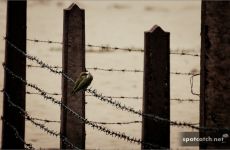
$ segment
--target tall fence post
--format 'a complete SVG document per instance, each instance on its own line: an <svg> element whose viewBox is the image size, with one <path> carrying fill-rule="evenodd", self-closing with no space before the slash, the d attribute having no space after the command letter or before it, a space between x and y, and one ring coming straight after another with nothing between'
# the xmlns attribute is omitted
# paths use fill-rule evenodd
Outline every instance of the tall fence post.
<svg viewBox="0 0 230 150"><path fill-rule="evenodd" d="M222 1L218 2L212 1L208 1L202 0L202 5L201 38L201 62L200 99L200 126L204 126L212 128L229 128L230 126L230 77L229 79L230 71L230 19L230 1ZM228 137L228 142L224 143L220 142L205 142L207 143L200 142L200 148L217 149L230 148L230 143ZM204 131L200 130L200 137L204 137L221 138L228 134L230 137L230 132L212 132Z"/></svg>
<svg viewBox="0 0 230 150"><path fill-rule="evenodd" d="M22 54L17 51L11 46L8 44L7 40L8 40L19 48L26 52L26 17L27 1L25 0L17 1L7 0L7 24L6 31L5 54L5 66L21 77L22 79L26 79L26 58ZM17 105L24 109L25 109L25 84L18 80L14 78L6 71L4 73L4 90L9 96L9 97L4 93L3 100L4 98L3 107L3 118L12 125L16 128L20 136L24 139L25 131L25 118L19 113L17 109L10 107L7 99L10 97L10 100L14 102ZM5 123L7 122L2 121L2 149L24 149L24 143L19 140L21 139L16 138L14 130Z"/></svg>
<svg viewBox="0 0 230 150"><path fill-rule="evenodd" d="M84 10L80 9L76 4L71 4L68 8L64 10L63 45L63 69L64 73L74 80L77 78L82 71L85 71L85 19ZM70 113L63 109L62 108L61 119L61 133L68 138L71 143L82 149L85 149L85 123L78 120ZM85 118L85 96L84 92L79 92L74 95L71 94L72 88L73 90L74 83L62 76L62 102L70 108ZM67 149L71 148L62 141L60 141L62 149Z"/></svg>
<svg viewBox="0 0 230 150"><path fill-rule="evenodd" d="M169 64L170 46L169 40L170 34L169 32L164 32L159 26L155 25L149 32L145 32L144 65L144 80L143 103L143 112L146 114L150 114L157 115L166 119L170 119L170 85L169 74L170 68ZM169 148L170 144L170 125L168 122L164 122L154 121L146 117L143 118L142 133L142 138L144 142L160 145L158 146ZM147 149L143 144L141 149Z"/></svg>

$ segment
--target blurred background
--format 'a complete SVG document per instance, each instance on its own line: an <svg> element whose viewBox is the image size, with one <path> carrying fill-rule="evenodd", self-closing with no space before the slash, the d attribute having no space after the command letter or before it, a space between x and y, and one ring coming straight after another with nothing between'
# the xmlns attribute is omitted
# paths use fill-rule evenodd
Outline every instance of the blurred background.
<svg viewBox="0 0 230 150"><path fill-rule="evenodd" d="M63 9L68 8L73 2L80 6L80 8L85 9L86 39L86 44L101 45L106 45L119 47L140 48L144 48L144 31L148 30L155 24L161 26L163 30L170 32L170 46L172 50L190 52L200 54L200 31L201 9L201 1L184 0L167 0L163 1L157 0L146 0L142 1L132 0L123 1L117 0L103 1L105 0L87 0L81 1L65 0L27 0L27 38L58 41L62 41L63 25ZM90 70L94 77L92 87L105 95L114 96L137 96L142 97L143 81L143 73L137 73L105 72ZM86 67L90 67L138 69L143 70L143 53L132 53L119 51L117 52L95 53L92 52L86 53ZM86 116L89 120L109 122L115 122L141 120L140 117L117 109L92 97L86 97ZM140 149L140 145L134 144L112 137L86 126L86 149ZM59 107L45 100L40 95L27 95L26 109L32 116L54 120L60 120L60 111ZM62 65L62 46L59 44L34 43L27 41L27 52L43 60L51 65ZM35 68L27 68L27 80L36 84L49 92L54 92L61 93L61 77L51 73L45 69ZM176 101L171 101L171 120L175 120L199 123L199 102L187 102L179 103ZM59 148L59 139L55 137L50 136L28 122L26 122L26 141L33 144L35 148ZM183 56L171 55L171 71L176 72L199 72L200 61L198 57ZM171 75L171 98L189 98L196 99L200 98L191 94L190 89L189 76L181 76ZM4 38L6 29L6 8L7 4L5 0L0 0L0 62L4 62L5 46ZM141 124L120 125L106 125L107 127L117 131L124 132L131 136L141 137ZM193 130L186 128L171 127L171 148L181 148L178 142L179 132ZM121 103L142 110L142 100L134 99L118 99ZM52 129L60 131L60 123L49 123L45 124ZM194 78L194 91L199 94L199 77ZM0 66L0 87L2 90L4 76L3 68ZM2 102L3 97L1 92L0 99L0 116L2 113ZM27 91L35 92L31 88L27 87ZM28 60L26 64L34 64ZM2 124L0 122L0 134ZM61 99L60 95L55 97Z"/></svg>

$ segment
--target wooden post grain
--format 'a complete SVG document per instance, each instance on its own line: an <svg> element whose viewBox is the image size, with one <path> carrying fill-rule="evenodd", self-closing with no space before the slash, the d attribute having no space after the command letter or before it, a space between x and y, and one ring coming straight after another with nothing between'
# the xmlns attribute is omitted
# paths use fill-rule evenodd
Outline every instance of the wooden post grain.
<svg viewBox="0 0 230 150"><path fill-rule="evenodd" d="M168 32L164 32L159 26L155 25L151 30L145 33L145 37L144 60L144 80L143 103L143 112L146 114L150 114L157 115L166 119L170 119L170 85L169 74L170 68L169 64L170 60L169 54L170 55L169 41L170 33ZM153 120L146 117L143 118L142 133L142 140L145 142L158 145L162 147L169 148L170 144L170 123L166 122L153 121ZM143 144L141 149L147 149L146 148Z"/></svg>
<svg viewBox="0 0 230 150"><path fill-rule="evenodd" d="M63 69L64 73L68 75L71 78L75 80L79 75L83 71L85 71L85 19L84 10L80 9L76 4L72 4L70 7L64 10L63 45ZM63 109L62 108L61 117L61 133L68 138L70 142L77 146L78 148L85 149L85 124ZM70 95L73 88L74 84L73 82L69 80L62 76L62 102L70 108L85 118L85 96L84 92L79 92L74 95ZM61 142L61 148L66 149L71 148L62 141Z"/></svg>
<svg viewBox="0 0 230 150"><path fill-rule="evenodd" d="M217 2L213 1L207 1L203 0L202 2L201 41L201 61L200 100L200 126L204 126L212 128L230 128L230 27L230 1L221 1ZM225 142L212 142L200 143L200 148L215 149L230 149L230 141L227 137ZM213 132L200 130L200 137L217 137L221 138L225 135L226 136L230 136L230 133L225 131Z"/></svg>
<svg viewBox="0 0 230 150"><path fill-rule="evenodd" d="M26 58L19 52L14 48L8 44L7 40L25 52L26 52L26 13L27 1L25 0L17 1L7 0L7 22L5 52L5 66L23 79L26 79ZM25 131L25 120L23 116L19 114L18 110L14 108L9 106L8 97L14 103L24 109L25 109L25 84L17 79L12 77L6 70L4 73L4 89L8 96L4 93L3 112L3 118L12 125L16 128L20 136L24 139ZM10 126L5 123L7 122L2 121L2 149L24 149L24 143L20 141L21 140L15 137L15 132Z"/></svg>

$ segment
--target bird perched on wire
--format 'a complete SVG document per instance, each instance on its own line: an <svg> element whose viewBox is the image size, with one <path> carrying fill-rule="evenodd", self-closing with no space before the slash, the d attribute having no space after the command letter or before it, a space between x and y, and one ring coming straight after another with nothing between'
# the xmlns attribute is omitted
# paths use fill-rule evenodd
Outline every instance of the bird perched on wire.
<svg viewBox="0 0 230 150"><path fill-rule="evenodd" d="M81 72L79 77L77 79L74 85L74 87L71 93L74 94L82 90L85 90L91 83L93 79L93 76L89 73L91 72Z"/></svg>

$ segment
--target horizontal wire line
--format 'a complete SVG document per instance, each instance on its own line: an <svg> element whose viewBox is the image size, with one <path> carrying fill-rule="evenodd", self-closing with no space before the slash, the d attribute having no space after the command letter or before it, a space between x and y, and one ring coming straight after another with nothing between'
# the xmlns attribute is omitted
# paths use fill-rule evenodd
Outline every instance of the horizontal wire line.
<svg viewBox="0 0 230 150"><path fill-rule="evenodd" d="M169 99L173 101L184 102L189 102L200 101L199 99L195 99L187 98L189 99L175 98L174 98ZM136 96L133 97L129 96L131 97L127 96L105 96L108 97L120 99L143 99L143 97L137 97L139 96L134 97ZM29 94L34 95L32 94L37 95L41 95L37 92L34 92L26 91L26 94ZM63 95L60 93L53 93L47 92L48 95ZM93 95L85 95L88 96L93 97Z"/></svg>
<svg viewBox="0 0 230 150"><path fill-rule="evenodd" d="M108 51L114 51L118 50L132 52L144 52L144 49L136 48L124 48L116 47L108 46L108 44L103 46L90 44L86 44L87 47L92 48L99 48L101 52L102 51L103 53L103 51L107 52ZM40 42L41 43L56 44L63 44L63 42L54 41L48 40L44 40L32 39L28 38L27 41L38 43ZM200 55L199 54L195 54L183 52L172 52L174 51L170 52L170 54L175 55L182 55L182 56L184 55L196 57L200 57Z"/></svg>
<svg viewBox="0 0 230 150"><path fill-rule="evenodd" d="M140 110L138 111L133 108L125 106L120 103L116 101L112 100L112 98L103 96L102 94L97 93L97 91L95 89L93 90L90 88L85 91L93 95L103 102L106 102L114 106L115 107L125 111L133 113L143 117L147 117L152 119L156 121L168 122L169 123L172 125L174 125L180 127L187 127L198 130L213 130L218 131L222 130L227 131L225 130L230 131L230 129L228 128L217 128L199 127L195 126L190 123L185 122L173 121L170 120L166 118L163 118L159 116L152 114L143 114ZM58 71L51 69L53 68L49 68L49 65L46 64L42 61L33 56L29 56L23 52L22 50L18 48L7 40L10 45L11 45L17 50L23 54L29 59L36 62L41 65L48 69L52 72L58 74L62 74L63 76L64 77L74 83L74 80L69 77L69 76L62 72L62 73L56 72ZM74 112L71 113L75 114ZM136 141L135 139L134 143ZM35 58L37 59L34 59Z"/></svg>
<svg viewBox="0 0 230 150"><path fill-rule="evenodd" d="M38 43L42 43L55 44L63 44L63 42L53 41L49 40L45 40L31 39L27 38L26 40L32 42Z"/></svg>
<svg viewBox="0 0 230 150"><path fill-rule="evenodd" d="M139 72L143 73L145 71L136 69L133 70L129 69L123 69L107 68L91 67L89 67L85 69L99 71L115 72L128 72L141 73ZM191 72L185 73L187 72L170 72L170 74L179 75L186 75L191 76L189 75L193 75L195 74ZM28 64L27 67L30 68L43 68L43 66ZM59 69L60 67L60 69L63 67L57 66L52 66L51 68Z"/></svg>

